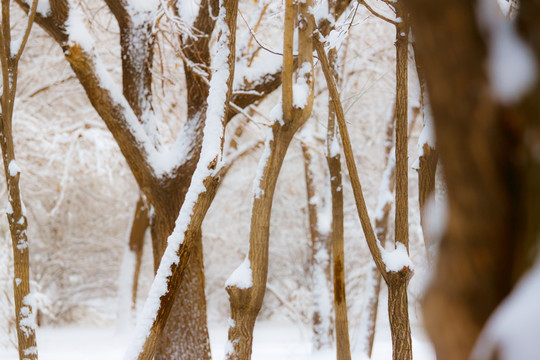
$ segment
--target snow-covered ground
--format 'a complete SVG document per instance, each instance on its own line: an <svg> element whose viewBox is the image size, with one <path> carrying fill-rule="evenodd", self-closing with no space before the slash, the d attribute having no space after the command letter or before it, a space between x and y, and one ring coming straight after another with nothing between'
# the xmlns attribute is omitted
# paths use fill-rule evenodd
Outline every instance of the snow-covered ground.
<svg viewBox="0 0 540 360"><path fill-rule="evenodd" d="M67 326L63 327L46 327L38 329L38 343L40 360L111 360L122 359L130 335L129 331L119 332L113 327L98 327ZM335 354L331 353L312 354L309 329L301 328L293 324L273 322L261 322L255 326L253 360L279 359L284 360L300 360L315 359L320 360L335 359ZM413 331L413 347L415 360L430 360L435 359L431 346L421 331L415 327ZM391 359L392 347L388 328L382 328L376 335L373 360ZM223 359L227 330L225 326L213 325L210 329L213 359ZM0 360L18 360L15 348L8 349L0 348ZM352 358L358 360L364 359L359 352L355 352Z"/></svg>

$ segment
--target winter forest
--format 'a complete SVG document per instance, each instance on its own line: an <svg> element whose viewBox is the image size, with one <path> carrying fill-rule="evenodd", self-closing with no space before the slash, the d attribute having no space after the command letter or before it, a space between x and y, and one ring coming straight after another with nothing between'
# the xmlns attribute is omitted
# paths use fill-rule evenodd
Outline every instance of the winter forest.
<svg viewBox="0 0 540 360"><path fill-rule="evenodd" d="M1 0L0 47L0 143L4 173L0 193L0 253L0 360L144 360L270 360L383 360L540 360L540 97L540 0Z"/></svg>

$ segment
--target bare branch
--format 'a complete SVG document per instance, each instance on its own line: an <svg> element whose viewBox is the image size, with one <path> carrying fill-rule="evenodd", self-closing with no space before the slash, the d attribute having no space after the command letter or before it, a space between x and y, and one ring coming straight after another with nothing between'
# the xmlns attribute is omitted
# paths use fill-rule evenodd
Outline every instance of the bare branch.
<svg viewBox="0 0 540 360"><path fill-rule="evenodd" d="M392 20L382 15L377 12L364 0L358 0L358 2L366 7L369 11L371 13L378 18L383 20L395 26L397 26L398 22L394 20Z"/></svg>

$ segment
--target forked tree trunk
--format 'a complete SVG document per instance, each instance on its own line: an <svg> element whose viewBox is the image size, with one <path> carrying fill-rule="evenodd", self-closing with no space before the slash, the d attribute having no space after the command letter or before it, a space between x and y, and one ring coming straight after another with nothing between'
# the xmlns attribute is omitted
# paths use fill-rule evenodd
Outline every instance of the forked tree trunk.
<svg viewBox="0 0 540 360"><path fill-rule="evenodd" d="M298 19L291 0L287 0L285 5L284 48L282 83L282 117L276 118L266 141L263 155L259 163L258 176L255 182L252 208L248 256L227 281L226 287L229 297L231 311L226 352L226 358L230 360L247 360L251 358L254 325L262 304L265 293L268 269L268 257L270 218L275 187L284 158L291 140L296 132L305 122L310 115L313 104L313 88L312 23L307 23L306 18L310 1L298 4ZM307 87L308 99L300 108L293 102L293 74L294 70L293 53L293 37L295 20L299 21L298 32L298 61L300 70L298 75Z"/></svg>
<svg viewBox="0 0 540 360"><path fill-rule="evenodd" d="M401 0L395 4L396 16L402 20L396 24L396 115L395 144L396 163L395 228L395 243L404 245L408 254L409 248L408 186L408 128L408 36L409 30L408 15L402 8L401 2L405 0ZM407 289L408 282L412 276L412 271L408 268L404 268L396 272L390 270L386 279L389 294L388 301L388 308L391 328L394 360L412 360L412 344L410 324L408 312Z"/></svg>

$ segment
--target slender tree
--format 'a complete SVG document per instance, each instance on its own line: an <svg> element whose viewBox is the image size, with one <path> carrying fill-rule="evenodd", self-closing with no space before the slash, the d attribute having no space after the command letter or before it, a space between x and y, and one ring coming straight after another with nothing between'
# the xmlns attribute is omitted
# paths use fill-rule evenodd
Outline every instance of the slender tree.
<svg viewBox="0 0 540 360"><path fill-rule="evenodd" d="M310 115L313 103L313 61L311 36L314 23L307 23L307 17L310 1L299 3L297 12L291 0L287 0L285 4L284 36L283 47L282 103L277 105L276 114L265 144L265 149L258 168L254 186L248 256L244 261L227 280L226 287L229 297L231 312L226 353L227 359L237 359L246 360L251 358L254 325L262 304L266 288L268 268L268 253L270 218L274 192L281 167L291 140L296 132L306 121ZM294 25L298 21L298 69L296 73L296 87L293 87L294 64L293 57Z"/></svg>
<svg viewBox="0 0 540 360"><path fill-rule="evenodd" d="M370 251L379 271L388 285L389 293L388 306L392 337L394 359L412 359L412 348L408 312L407 285L412 275L411 263L408 257L408 242L404 243L408 238L406 234L398 233L396 239L396 253L393 260L386 262L388 253L381 247L373 230L363 195L350 140L346 126L345 118L336 84L332 74L327 55L322 42L316 36L314 43L332 99L342 139L346 161L350 176L359 217ZM403 203L399 207L400 216L404 217ZM404 136L398 129L396 138ZM405 120L405 145L406 141L407 124ZM403 176L403 172L397 172L397 176ZM397 128L403 131L403 126L397 126ZM399 198L403 201L403 193ZM397 182L404 181L403 178ZM396 148L401 147L396 144Z"/></svg>
<svg viewBox="0 0 540 360"><path fill-rule="evenodd" d="M36 340L34 316L35 305L30 289L29 243L27 233L28 222L19 184L21 173L16 161L13 138L12 125L16 95L19 62L30 34L35 17L38 1L33 1L28 13L28 21L20 38L12 40L12 32L10 0L2 0L1 5L2 17L0 33L0 56L3 86L0 103L1 107L0 124L0 145L1 149L8 196L8 207L6 213L12 241L14 272L14 298L16 326L19 360L27 359L34 360L38 358L38 352Z"/></svg>

